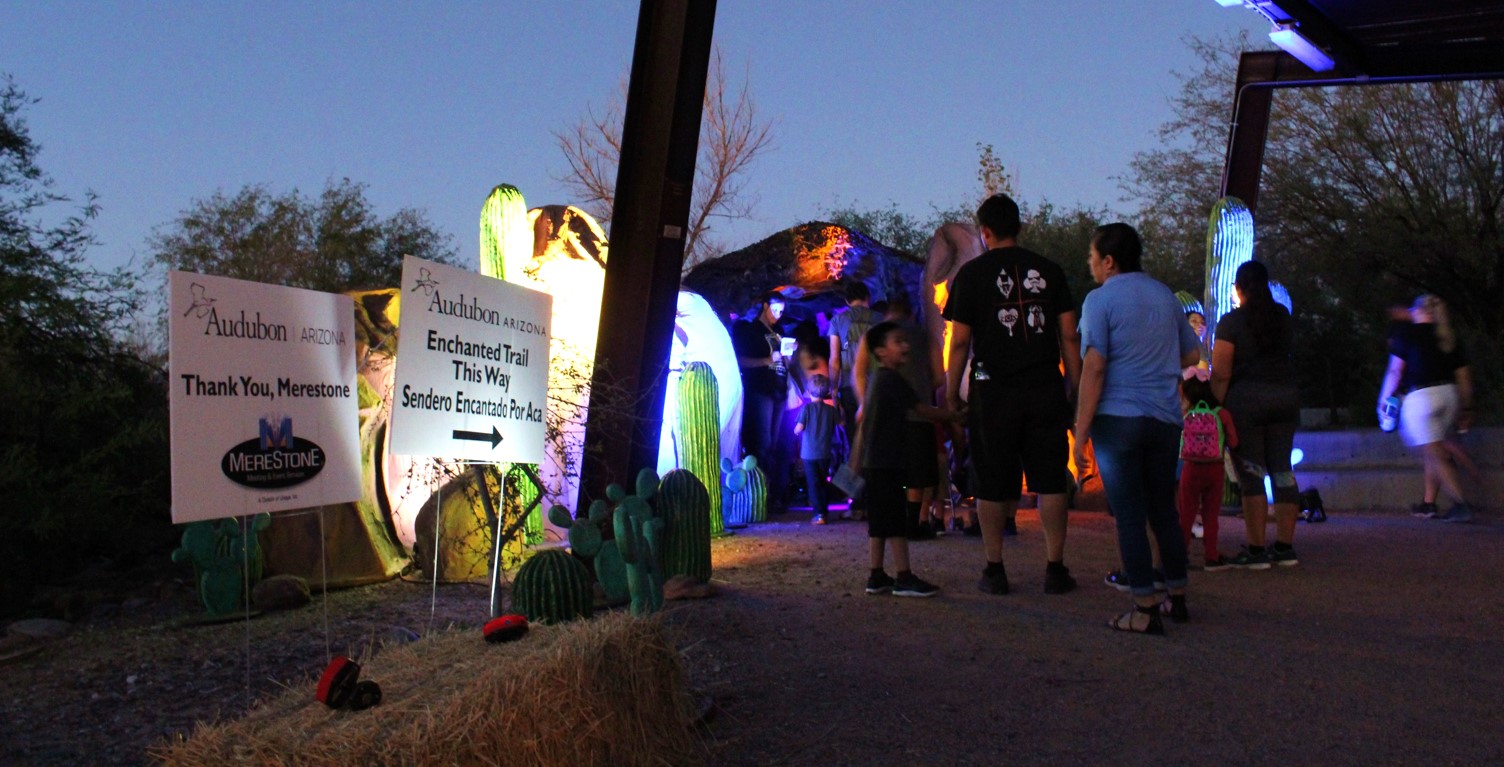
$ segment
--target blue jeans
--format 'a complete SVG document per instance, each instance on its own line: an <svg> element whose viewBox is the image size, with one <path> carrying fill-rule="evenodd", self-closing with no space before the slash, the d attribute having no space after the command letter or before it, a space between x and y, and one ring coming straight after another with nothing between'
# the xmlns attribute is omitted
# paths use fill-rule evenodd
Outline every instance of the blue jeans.
<svg viewBox="0 0 1504 767"><path fill-rule="evenodd" d="M814 514L823 516L829 512L826 486L830 463L829 459L804 459L803 463L805 470L809 495L809 500Z"/></svg>
<svg viewBox="0 0 1504 767"><path fill-rule="evenodd" d="M1097 415L1091 425L1091 435L1104 487L1116 521L1123 571L1135 597L1153 596L1153 564L1146 529L1152 530L1158 542L1167 586L1172 589L1183 588L1187 582L1187 552L1176 509L1177 482L1175 477L1181 430L1179 426L1152 418Z"/></svg>

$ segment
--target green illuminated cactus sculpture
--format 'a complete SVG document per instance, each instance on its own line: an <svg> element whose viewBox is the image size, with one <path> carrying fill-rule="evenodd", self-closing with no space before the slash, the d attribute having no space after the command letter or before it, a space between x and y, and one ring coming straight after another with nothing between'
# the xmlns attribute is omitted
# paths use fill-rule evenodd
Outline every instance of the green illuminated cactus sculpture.
<svg viewBox="0 0 1504 767"><path fill-rule="evenodd" d="M538 553L522 565L513 582L513 609L525 615L530 621L552 624L591 616L593 609L593 592L590 575L584 564L567 552L556 548Z"/></svg>
<svg viewBox="0 0 1504 767"><path fill-rule="evenodd" d="M711 550L711 516L710 497L703 483L691 472L680 468L667 473L660 482L654 503L665 524L663 556L663 571L665 579L678 575L690 576L700 582L708 582L712 573Z"/></svg>
<svg viewBox="0 0 1504 767"><path fill-rule="evenodd" d="M528 211L522 195L516 187L502 183L493 189L483 207L480 220L480 272L484 275L515 282L525 264L533 255L533 231L528 219Z"/></svg>
<svg viewBox="0 0 1504 767"><path fill-rule="evenodd" d="M259 541L259 533L270 525L270 515L263 513L250 518L248 531L244 531L238 519L224 519L195 522L185 527L181 546L171 554L173 562L191 562L195 571L195 581L200 598L210 617L232 614L242 606L247 589L261 579L263 556Z"/></svg>
<svg viewBox="0 0 1504 767"><path fill-rule="evenodd" d="M661 562L665 522L649 502L656 492L659 483L656 474L651 469L643 469L638 476L636 484L637 495L627 495L619 485L608 486L607 494L617 505L612 515L616 544L627 569L627 579L631 596L631 610L634 615L645 615L660 610L662 605L664 577Z"/></svg>
<svg viewBox="0 0 1504 767"><path fill-rule="evenodd" d="M512 464L507 467L506 476L506 487L512 503L526 514L524 525L524 544L531 546L543 543L545 539L543 505L539 500L540 490L522 464Z"/></svg>
<svg viewBox="0 0 1504 767"><path fill-rule="evenodd" d="M677 388L677 414L676 435L684 468L695 475L709 494L711 535L718 537L724 533L721 491L719 386L709 363L695 361L687 364L682 372Z"/></svg>

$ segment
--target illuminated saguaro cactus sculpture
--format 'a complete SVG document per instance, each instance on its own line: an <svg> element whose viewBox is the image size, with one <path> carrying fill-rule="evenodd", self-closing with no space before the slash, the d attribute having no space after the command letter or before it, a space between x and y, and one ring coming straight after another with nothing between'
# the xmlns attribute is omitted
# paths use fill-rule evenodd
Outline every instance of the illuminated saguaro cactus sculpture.
<svg viewBox="0 0 1504 767"><path fill-rule="evenodd" d="M682 466L697 477L709 494L710 520L710 532L713 537L724 533L725 526L722 514L721 483L720 413L718 383L710 365L696 360L685 366L678 383L677 392L678 409L677 420L677 436L682 458Z"/></svg>
<svg viewBox="0 0 1504 767"><path fill-rule="evenodd" d="M1253 258L1254 224L1251 212L1242 201L1234 197L1224 197L1217 202L1210 213L1207 243L1206 282L1205 304L1208 312L1204 315L1207 324L1206 339L1209 347L1214 341L1216 326L1221 317L1232 309L1234 300L1233 283L1238 267Z"/></svg>
<svg viewBox="0 0 1504 767"><path fill-rule="evenodd" d="M517 188L507 183L495 187L484 204L480 219L480 274L516 283L522 274L522 269L533 254L533 230L523 196Z"/></svg>

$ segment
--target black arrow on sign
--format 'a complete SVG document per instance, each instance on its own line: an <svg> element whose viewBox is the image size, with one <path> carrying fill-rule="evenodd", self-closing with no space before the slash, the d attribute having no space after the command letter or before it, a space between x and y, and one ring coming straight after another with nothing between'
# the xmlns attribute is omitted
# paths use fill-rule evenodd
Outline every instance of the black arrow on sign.
<svg viewBox="0 0 1504 767"><path fill-rule="evenodd" d="M451 433L454 440L465 440L485 442L490 442L493 449L502 441L502 437L494 425L490 433L459 430L455 430Z"/></svg>

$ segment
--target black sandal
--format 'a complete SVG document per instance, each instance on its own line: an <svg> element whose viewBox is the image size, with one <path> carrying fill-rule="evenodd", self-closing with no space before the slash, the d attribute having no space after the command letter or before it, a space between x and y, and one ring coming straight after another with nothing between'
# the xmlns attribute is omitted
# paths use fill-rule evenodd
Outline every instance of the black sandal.
<svg viewBox="0 0 1504 767"><path fill-rule="evenodd" d="M1154 635L1164 635L1165 631L1158 604L1146 607L1142 606L1136 606L1134 611L1121 614L1115 619L1108 622L1108 626L1115 630L1133 633L1138 633ZM1140 616L1147 616L1147 621L1141 624L1139 620Z"/></svg>
<svg viewBox="0 0 1504 767"><path fill-rule="evenodd" d="M1172 594L1160 604L1160 613L1175 623L1183 624L1189 622L1189 615L1184 594L1176 595Z"/></svg>

